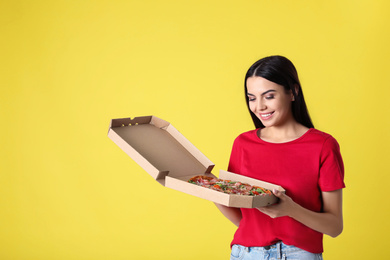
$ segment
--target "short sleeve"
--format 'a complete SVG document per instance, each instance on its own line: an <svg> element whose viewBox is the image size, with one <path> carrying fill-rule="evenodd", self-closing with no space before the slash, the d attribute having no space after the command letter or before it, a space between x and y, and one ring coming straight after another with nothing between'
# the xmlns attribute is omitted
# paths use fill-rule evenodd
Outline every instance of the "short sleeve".
<svg viewBox="0 0 390 260"><path fill-rule="evenodd" d="M340 189L345 187L344 178L344 166L341 154L339 145L335 138L331 136L325 140L322 149L320 159L319 188L320 186L321 191L331 191Z"/></svg>
<svg viewBox="0 0 390 260"><path fill-rule="evenodd" d="M228 171L238 174L240 174L241 158L241 156L240 141L238 136L234 141L231 153L228 167Z"/></svg>

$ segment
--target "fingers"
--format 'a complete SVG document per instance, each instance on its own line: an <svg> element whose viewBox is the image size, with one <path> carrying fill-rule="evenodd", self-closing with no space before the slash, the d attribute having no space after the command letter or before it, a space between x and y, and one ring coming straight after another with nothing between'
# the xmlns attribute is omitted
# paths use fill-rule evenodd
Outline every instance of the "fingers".
<svg viewBox="0 0 390 260"><path fill-rule="evenodd" d="M258 210L262 213L267 215L271 217L270 214L269 210L266 209L268 208L262 207L256 209Z"/></svg>
<svg viewBox="0 0 390 260"><path fill-rule="evenodd" d="M271 206L266 206L268 207L263 207L257 208L260 212L266 215L267 215L272 218L276 218L277 216L277 212L275 212L269 208Z"/></svg>
<svg viewBox="0 0 390 260"><path fill-rule="evenodd" d="M276 197L281 198L284 196L284 193L280 192L279 190L273 189L273 193Z"/></svg>
<svg viewBox="0 0 390 260"><path fill-rule="evenodd" d="M265 211L264 210L263 207L262 207L255 208L261 212Z"/></svg>

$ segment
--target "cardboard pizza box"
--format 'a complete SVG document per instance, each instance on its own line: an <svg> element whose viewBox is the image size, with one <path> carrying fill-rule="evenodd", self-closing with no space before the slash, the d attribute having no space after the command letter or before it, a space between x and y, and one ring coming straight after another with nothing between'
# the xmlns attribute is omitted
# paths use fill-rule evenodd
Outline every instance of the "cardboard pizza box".
<svg viewBox="0 0 390 260"><path fill-rule="evenodd" d="M214 166L213 163L168 122L157 117L153 116L142 116L144 117L112 119L107 136L158 182L166 187L170 188L214 202L227 206L234 207L251 208L269 205L274 203L278 200L274 195L266 196L247 196L224 193L195 185L188 182L189 179L197 175L201 175L217 177L211 173ZM239 181L269 189L277 189L284 192L283 188L277 185L225 171L220 170L219 178L235 181Z"/></svg>

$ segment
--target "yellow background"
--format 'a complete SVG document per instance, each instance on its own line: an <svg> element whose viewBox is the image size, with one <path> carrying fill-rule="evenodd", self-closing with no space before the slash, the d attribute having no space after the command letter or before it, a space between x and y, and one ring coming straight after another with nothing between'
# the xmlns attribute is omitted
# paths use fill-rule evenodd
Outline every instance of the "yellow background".
<svg viewBox="0 0 390 260"><path fill-rule="evenodd" d="M385 259L390 253L388 242L390 209L388 199L390 129L388 111L389 85L390 5L387 0L338 1L277 1L255 0L233 1L226 0L156 1L2 1L0 5L0 114L1 118L0 139L0 259L225 259L229 259L229 244L236 228L220 214L212 203L161 186L150 177L107 137L110 118L156 115L170 122L216 164L214 173L226 168L233 139L240 133L254 128L244 104L243 79L248 67L258 59L271 54L285 55L293 61L298 70L309 109L316 128L332 134L339 141L345 163L347 187L344 191L344 232L337 238L324 237L325 259Z"/></svg>

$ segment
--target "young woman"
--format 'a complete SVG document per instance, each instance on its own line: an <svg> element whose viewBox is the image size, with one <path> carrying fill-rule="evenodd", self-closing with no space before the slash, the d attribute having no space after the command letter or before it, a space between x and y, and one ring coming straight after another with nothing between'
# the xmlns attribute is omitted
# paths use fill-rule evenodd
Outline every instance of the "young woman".
<svg viewBox="0 0 390 260"><path fill-rule="evenodd" d="M249 69L245 78L245 94L248 107L256 129L239 135L234 142L228 169L232 172L280 185L285 189L287 193L273 192L280 199L278 203L270 206L252 209L232 208L216 204L220 211L233 223L238 227L231 244L232 248L231 259L322 259L323 245L322 246L323 233L335 237L341 233L343 228L342 205L342 190L345 186L343 162L337 141L330 135L315 129L309 116L296 69L290 60L281 56L270 56L255 62Z"/></svg>

